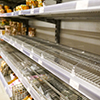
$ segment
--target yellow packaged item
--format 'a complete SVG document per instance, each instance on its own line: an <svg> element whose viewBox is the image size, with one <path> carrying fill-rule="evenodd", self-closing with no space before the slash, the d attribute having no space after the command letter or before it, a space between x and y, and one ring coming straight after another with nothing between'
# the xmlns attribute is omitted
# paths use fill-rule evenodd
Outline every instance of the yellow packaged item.
<svg viewBox="0 0 100 100"><path fill-rule="evenodd" d="M13 12L12 11L12 9L7 9L7 13Z"/></svg>
<svg viewBox="0 0 100 100"><path fill-rule="evenodd" d="M36 0L31 0L32 5L34 8L38 7L38 1Z"/></svg>
<svg viewBox="0 0 100 100"><path fill-rule="evenodd" d="M0 13L5 13L4 9L0 9Z"/></svg>
<svg viewBox="0 0 100 100"><path fill-rule="evenodd" d="M0 9L3 9L3 5L0 5Z"/></svg>
<svg viewBox="0 0 100 100"><path fill-rule="evenodd" d="M26 0L26 5L29 6L29 0Z"/></svg>
<svg viewBox="0 0 100 100"><path fill-rule="evenodd" d="M4 6L5 10L6 10L10 8L10 7L6 5Z"/></svg>
<svg viewBox="0 0 100 100"><path fill-rule="evenodd" d="M37 0L38 2L38 7L43 7L43 0Z"/></svg>
<svg viewBox="0 0 100 100"><path fill-rule="evenodd" d="M2 30L2 35L5 35L5 30Z"/></svg>

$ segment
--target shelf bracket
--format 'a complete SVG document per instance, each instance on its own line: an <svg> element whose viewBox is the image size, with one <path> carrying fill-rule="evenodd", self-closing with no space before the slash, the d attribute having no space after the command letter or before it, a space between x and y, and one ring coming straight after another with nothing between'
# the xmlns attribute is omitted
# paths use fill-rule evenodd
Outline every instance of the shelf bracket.
<svg viewBox="0 0 100 100"><path fill-rule="evenodd" d="M28 35L28 31L29 25L29 20L26 20L25 24L26 28L26 35Z"/></svg>
<svg viewBox="0 0 100 100"><path fill-rule="evenodd" d="M61 26L61 20L56 20L56 24L55 22L56 26L55 35L55 42L59 44L60 42L60 38ZM62 0L56 0L56 4L62 3Z"/></svg>
<svg viewBox="0 0 100 100"><path fill-rule="evenodd" d="M56 20L56 24L55 37L55 41L56 43L60 43L60 38L61 26L61 20Z"/></svg>

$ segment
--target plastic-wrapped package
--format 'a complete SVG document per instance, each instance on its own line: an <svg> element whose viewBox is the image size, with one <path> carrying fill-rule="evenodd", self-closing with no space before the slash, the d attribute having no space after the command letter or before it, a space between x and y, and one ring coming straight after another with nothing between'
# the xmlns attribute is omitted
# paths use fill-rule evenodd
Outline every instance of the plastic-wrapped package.
<svg viewBox="0 0 100 100"><path fill-rule="evenodd" d="M38 7L43 7L43 0L37 0L38 2Z"/></svg>
<svg viewBox="0 0 100 100"><path fill-rule="evenodd" d="M26 30L27 32L26 28L27 27L22 27L22 35L26 35Z"/></svg>
<svg viewBox="0 0 100 100"><path fill-rule="evenodd" d="M12 32L11 36L12 35L16 35L17 33L17 27L13 27Z"/></svg>
<svg viewBox="0 0 100 100"><path fill-rule="evenodd" d="M16 11L22 10L26 10L30 8L29 7L28 5L21 5L16 7Z"/></svg>
<svg viewBox="0 0 100 100"><path fill-rule="evenodd" d="M6 9L7 13L11 13L12 11L12 9L7 9L7 11Z"/></svg>
<svg viewBox="0 0 100 100"><path fill-rule="evenodd" d="M11 33L11 26L7 25L5 27L5 33L6 35L10 35Z"/></svg>
<svg viewBox="0 0 100 100"><path fill-rule="evenodd" d="M30 37L34 37L35 35L35 33L36 29L34 28L29 28L28 34Z"/></svg>
<svg viewBox="0 0 100 100"><path fill-rule="evenodd" d="M0 5L0 9L3 9L3 5L1 3Z"/></svg>
<svg viewBox="0 0 100 100"><path fill-rule="evenodd" d="M38 7L38 0L31 0L31 3L34 8Z"/></svg>
<svg viewBox="0 0 100 100"><path fill-rule="evenodd" d="M17 34L20 35L21 35L21 29L22 23L17 22Z"/></svg>
<svg viewBox="0 0 100 100"><path fill-rule="evenodd" d="M4 76L9 75L13 72L11 70L5 61L3 60L1 63L1 68L0 66L1 71Z"/></svg>

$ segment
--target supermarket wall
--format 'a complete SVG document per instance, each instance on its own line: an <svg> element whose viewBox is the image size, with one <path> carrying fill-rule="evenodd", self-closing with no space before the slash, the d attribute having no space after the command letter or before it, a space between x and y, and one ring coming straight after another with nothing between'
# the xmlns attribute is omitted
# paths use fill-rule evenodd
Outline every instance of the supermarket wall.
<svg viewBox="0 0 100 100"><path fill-rule="evenodd" d="M98 54L100 55L100 39L99 41L100 37L100 21L62 21L61 24L61 36L60 36L61 38L60 43L63 45L67 45L67 46L79 49L93 53ZM36 20L30 20L30 25L36 27L36 37L40 38L53 42L55 42L55 25L50 23L40 21Z"/></svg>
<svg viewBox="0 0 100 100"><path fill-rule="evenodd" d="M99 54L100 56L100 50L99 52L100 48L100 26L99 28L100 24L100 21L62 21L61 26L61 44L65 45L79 49L83 50L97 54Z"/></svg>
<svg viewBox="0 0 100 100"><path fill-rule="evenodd" d="M36 28L36 37L40 38L53 42L55 42L55 24L45 22L36 20L30 20L29 23L29 25Z"/></svg>

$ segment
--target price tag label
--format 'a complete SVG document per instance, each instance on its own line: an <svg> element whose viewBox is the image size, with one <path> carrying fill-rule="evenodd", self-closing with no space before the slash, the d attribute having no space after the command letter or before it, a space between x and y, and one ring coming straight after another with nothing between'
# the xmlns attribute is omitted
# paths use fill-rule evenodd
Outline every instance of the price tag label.
<svg viewBox="0 0 100 100"><path fill-rule="evenodd" d="M29 13L34 14L34 9L31 9L31 12Z"/></svg>
<svg viewBox="0 0 100 100"><path fill-rule="evenodd" d="M78 89L79 89L79 84L73 80L71 78L70 80L70 84L73 88Z"/></svg>
<svg viewBox="0 0 100 100"><path fill-rule="evenodd" d="M19 11L19 15L21 15L21 11Z"/></svg>
<svg viewBox="0 0 100 100"><path fill-rule="evenodd" d="M42 7L39 9L39 13L44 13L44 7Z"/></svg>
<svg viewBox="0 0 100 100"><path fill-rule="evenodd" d="M81 9L86 9L88 6L89 1L87 0L80 0L82 1L77 1L76 8L76 10Z"/></svg>

